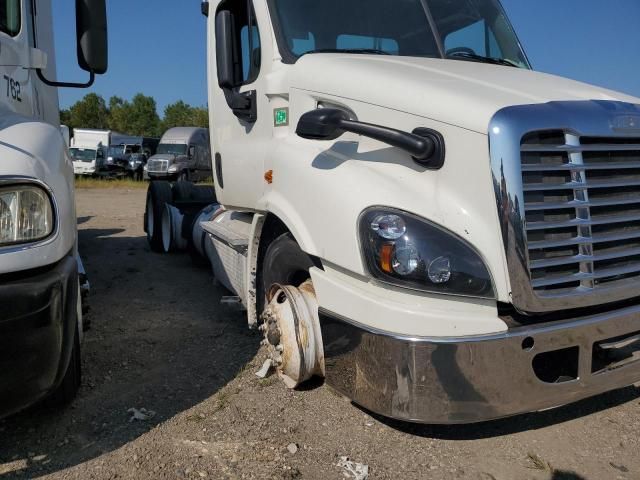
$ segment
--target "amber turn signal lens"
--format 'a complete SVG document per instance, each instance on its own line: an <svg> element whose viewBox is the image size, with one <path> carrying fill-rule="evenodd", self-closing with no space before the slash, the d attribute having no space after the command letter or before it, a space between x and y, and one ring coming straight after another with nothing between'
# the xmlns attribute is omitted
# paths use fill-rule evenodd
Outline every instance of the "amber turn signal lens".
<svg viewBox="0 0 640 480"><path fill-rule="evenodd" d="M382 246L380 254L380 267L384 272L389 273L393 273L392 261L394 249L394 244L386 244Z"/></svg>

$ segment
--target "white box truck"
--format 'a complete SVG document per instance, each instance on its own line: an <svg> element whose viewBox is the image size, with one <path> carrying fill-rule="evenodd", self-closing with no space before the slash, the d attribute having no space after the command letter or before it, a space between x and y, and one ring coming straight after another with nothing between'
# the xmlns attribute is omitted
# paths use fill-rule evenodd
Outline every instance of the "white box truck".
<svg viewBox="0 0 640 480"><path fill-rule="evenodd" d="M640 98L533 71L499 0L324 0L205 1L202 12L208 16L208 58L210 121L216 195L219 201L196 215L190 209L199 194L183 185L151 184L147 202L147 234L154 249L189 248L208 256L216 275L247 309L249 325L262 328L280 376L293 388L315 375L368 410L405 421L433 423L472 423L560 406L640 381Z"/></svg>
<svg viewBox="0 0 640 480"><path fill-rule="evenodd" d="M69 152L73 162L74 170L75 175L94 176L97 172L99 168L104 162L105 155L111 142L111 131L107 130L87 129L75 128Z"/></svg>
<svg viewBox="0 0 640 480"><path fill-rule="evenodd" d="M79 66L90 73L89 83L82 85L56 81L51 1L45 0L34 2L27 0L5 0L0 9L0 81L4 82L0 99L2 122L0 131L0 297L0 417L13 413L46 398L58 403L68 402L73 397L80 383L80 348L83 327L81 299L83 271L78 252L74 188L74 170L60 126L57 87L88 87L97 74L105 73L107 66L106 16L104 0L76 0Z"/></svg>

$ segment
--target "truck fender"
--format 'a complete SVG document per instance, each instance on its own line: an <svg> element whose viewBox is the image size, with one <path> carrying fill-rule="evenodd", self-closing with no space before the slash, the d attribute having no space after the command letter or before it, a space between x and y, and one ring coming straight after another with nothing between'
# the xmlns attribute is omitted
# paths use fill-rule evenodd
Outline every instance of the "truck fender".
<svg viewBox="0 0 640 480"><path fill-rule="evenodd" d="M245 277L246 304L249 328L256 328L259 323L259 317L261 313L257 311L258 277L261 267L260 263L261 255L268 246L269 239L264 238L267 233L265 229L276 229L278 234L290 232L303 251L314 257L315 247L308 232L303 228L304 224L292 208L286 208L286 202L275 203L269 201L269 210L264 213L258 213L254 215L247 257L247 269ZM284 214L285 210L291 213L291 217ZM281 196L277 200L284 200Z"/></svg>

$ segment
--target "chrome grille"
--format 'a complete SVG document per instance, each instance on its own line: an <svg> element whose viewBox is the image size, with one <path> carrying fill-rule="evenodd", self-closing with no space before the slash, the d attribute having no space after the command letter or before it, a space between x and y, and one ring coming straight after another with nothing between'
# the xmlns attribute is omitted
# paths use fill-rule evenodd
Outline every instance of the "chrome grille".
<svg viewBox="0 0 640 480"><path fill-rule="evenodd" d="M168 170L168 160L150 159L147 163L147 171L150 173L166 173Z"/></svg>
<svg viewBox="0 0 640 480"><path fill-rule="evenodd" d="M530 281L534 291L541 297L568 293L579 294L603 288L617 287L640 278L640 138L581 137L570 132L556 130L526 134L521 144L521 163L523 184L525 221L524 232L527 242Z"/></svg>

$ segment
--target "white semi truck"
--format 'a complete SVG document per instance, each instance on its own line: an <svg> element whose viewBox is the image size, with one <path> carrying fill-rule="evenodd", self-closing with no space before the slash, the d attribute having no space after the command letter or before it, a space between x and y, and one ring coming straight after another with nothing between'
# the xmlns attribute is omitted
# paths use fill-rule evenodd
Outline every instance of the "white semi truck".
<svg viewBox="0 0 640 480"><path fill-rule="evenodd" d="M74 170L60 126L57 87L88 87L97 74L106 73L107 63L106 14L104 0L76 0L79 66L90 73L90 81L83 85L56 81L51 1L2 0L0 8L0 81L4 81L0 106L0 294L0 417L13 413L46 398L58 403L68 402L74 396L80 383L80 347L83 329L81 291L84 284L82 265L78 253L74 189Z"/></svg>
<svg viewBox="0 0 640 480"><path fill-rule="evenodd" d="M209 101L216 202L194 215L199 194L183 185L152 184L148 194L146 224L149 240L156 250L191 249L209 258L216 276L247 309L249 325L263 330L279 375L293 388L315 375L324 376L328 384L372 412L407 421L433 423L471 423L560 406L640 381L640 99L562 78L534 72L498 0L252 0L203 2L208 21Z"/></svg>

